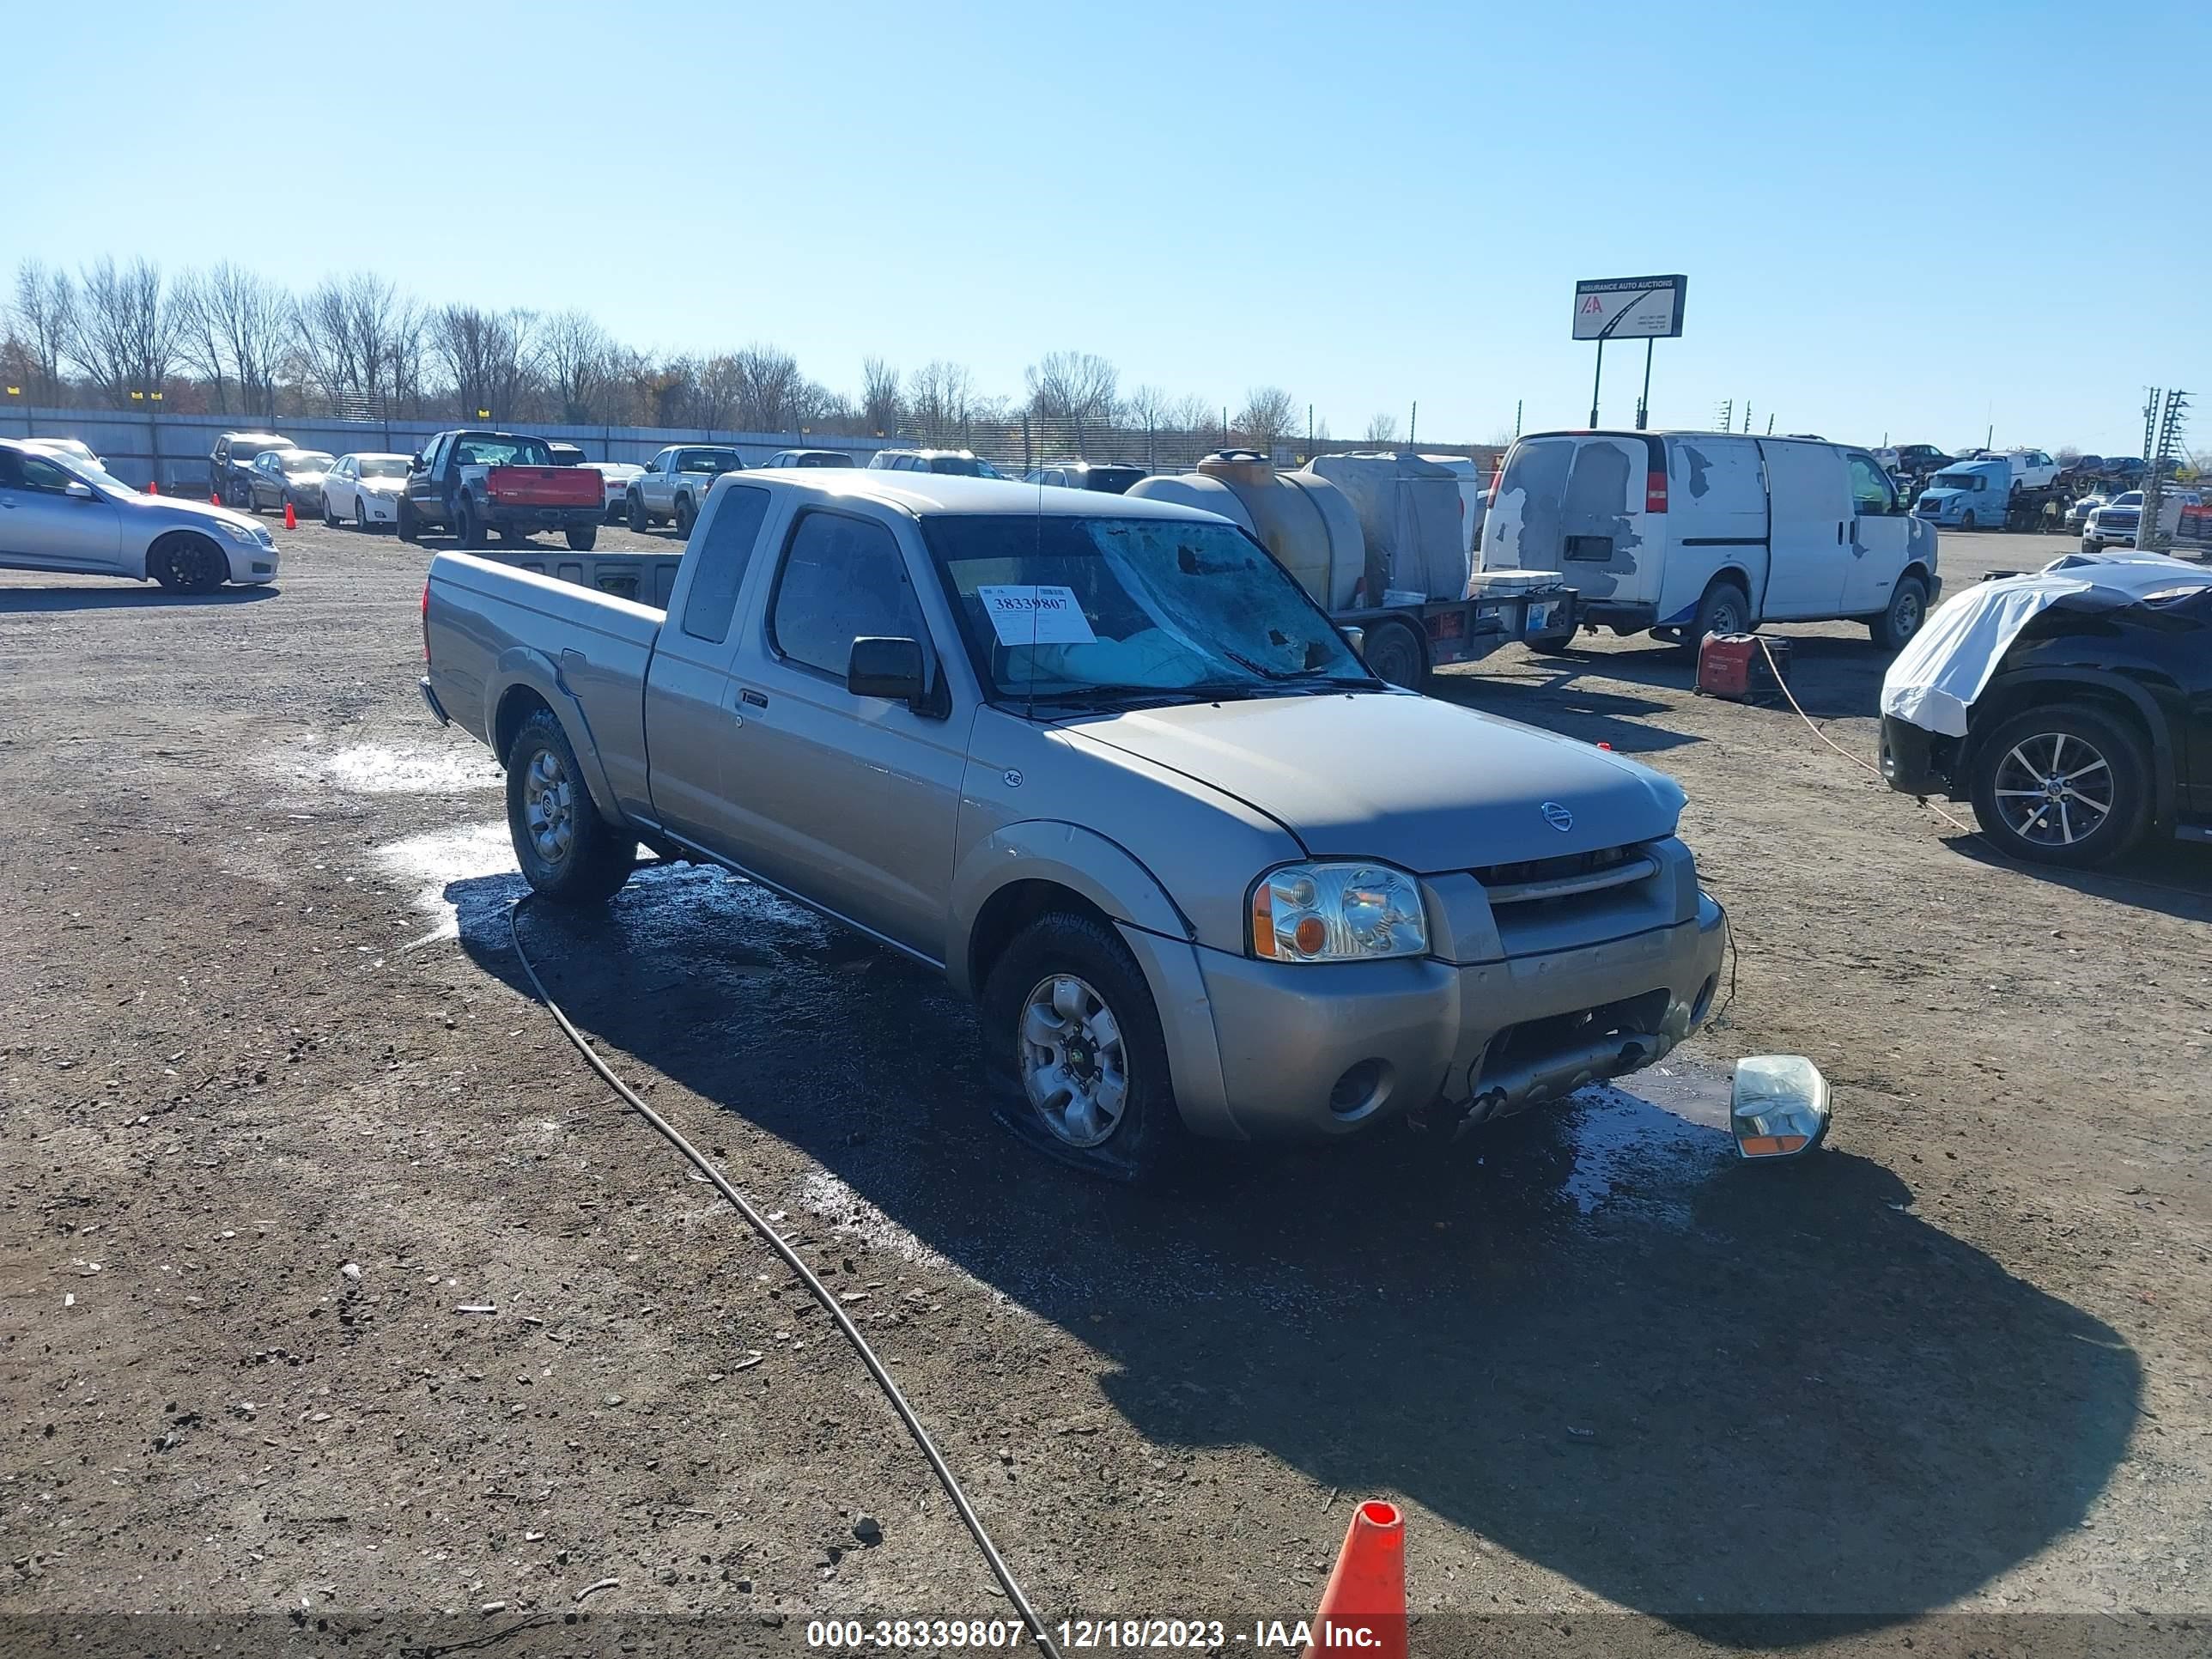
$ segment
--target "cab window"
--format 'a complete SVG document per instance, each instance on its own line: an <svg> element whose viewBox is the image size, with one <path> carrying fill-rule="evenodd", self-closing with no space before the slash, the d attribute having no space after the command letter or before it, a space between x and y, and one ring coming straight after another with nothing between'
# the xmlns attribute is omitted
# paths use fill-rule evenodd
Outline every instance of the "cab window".
<svg viewBox="0 0 2212 1659"><path fill-rule="evenodd" d="M699 549L687 556L699 561L681 622L684 634L716 644L726 641L737 599L771 498L767 489L748 486L727 488L713 510Z"/></svg>
<svg viewBox="0 0 2212 1659"><path fill-rule="evenodd" d="M1856 512L1862 515L1881 516L1893 514L1897 509L1897 499L1893 489L1885 472L1870 457L1854 453L1849 455L1852 497Z"/></svg>
<svg viewBox="0 0 2212 1659"><path fill-rule="evenodd" d="M853 640L862 636L925 637L925 627L894 538L886 527L873 522L817 510L801 517L788 544L770 614L770 642L779 653L793 663L842 680L848 670Z"/></svg>

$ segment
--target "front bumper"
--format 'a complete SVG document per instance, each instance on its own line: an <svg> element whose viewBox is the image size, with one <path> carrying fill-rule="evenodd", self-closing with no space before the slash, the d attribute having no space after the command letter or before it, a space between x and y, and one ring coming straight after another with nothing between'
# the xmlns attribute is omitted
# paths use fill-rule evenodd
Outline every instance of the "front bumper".
<svg viewBox="0 0 2212 1659"><path fill-rule="evenodd" d="M1219 1106L1193 1121L1194 1129L1249 1139L1326 1138L1358 1132L1388 1118L1438 1107L1473 1121L1503 1116L1653 1063L1698 1027L1710 1012L1723 961L1725 921L1719 907L1700 893L1695 918L1602 943L1464 967L1425 959L1297 967L1202 949L1195 951L1212 1028L1182 1018L1167 1022L1171 1075L1219 1083Z"/></svg>
<svg viewBox="0 0 2212 1659"><path fill-rule="evenodd" d="M272 542L248 544L226 539L222 540L232 583L241 585L265 584L277 579L281 556Z"/></svg>
<svg viewBox="0 0 2212 1659"><path fill-rule="evenodd" d="M358 496L360 511L364 520L371 524L397 524L398 496L362 491Z"/></svg>

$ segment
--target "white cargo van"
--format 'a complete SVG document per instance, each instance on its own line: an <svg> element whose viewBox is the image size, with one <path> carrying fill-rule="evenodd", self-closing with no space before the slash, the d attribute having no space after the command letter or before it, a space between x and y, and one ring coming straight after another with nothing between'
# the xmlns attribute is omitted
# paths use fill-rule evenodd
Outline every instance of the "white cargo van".
<svg viewBox="0 0 2212 1659"><path fill-rule="evenodd" d="M1868 451L1820 441L1700 433L1571 431L1530 434L1517 441L1499 469L1483 532L1482 568L1561 570L1581 595L1583 623L1625 634L1647 629L1692 645L1709 633L1741 631L1764 621L1864 620L1878 644L1894 650L1917 631L1939 590L1936 528L1908 514L1891 477Z"/></svg>

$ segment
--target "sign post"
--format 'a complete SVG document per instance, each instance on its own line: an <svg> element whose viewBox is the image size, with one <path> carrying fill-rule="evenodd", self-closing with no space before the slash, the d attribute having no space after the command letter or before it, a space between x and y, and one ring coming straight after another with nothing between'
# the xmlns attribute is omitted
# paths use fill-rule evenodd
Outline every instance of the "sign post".
<svg viewBox="0 0 2212 1659"><path fill-rule="evenodd" d="M1603 347L1607 339L1644 337L1648 343L1643 397L1638 401L1637 424L1639 430L1646 425L1652 343L1657 337L1680 337L1686 276L1677 274L1631 278L1583 280L1576 284L1572 338L1595 340L1597 349L1589 425L1598 425Z"/></svg>

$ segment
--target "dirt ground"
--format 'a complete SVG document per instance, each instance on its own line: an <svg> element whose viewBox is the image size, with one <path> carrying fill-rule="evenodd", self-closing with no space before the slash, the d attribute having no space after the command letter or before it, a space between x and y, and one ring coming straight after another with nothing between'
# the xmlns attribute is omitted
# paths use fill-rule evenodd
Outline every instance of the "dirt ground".
<svg viewBox="0 0 2212 1659"><path fill-rule="evenodd" d="M1820 745L1789 711L1699 700L1662 648L1609 639L1559 663L1510 650L1438 693L1642 757L1687 787L1684 833L1736 925L1741 970L1725 1017L1661 1073L1438 1151L1376 1145L1207 1159L1204 1180L1163 1195L1092 1187L1023 1152L988 1119L968 1011L917 969L716 872L648 872L594 922L529 912L520 922L556 996L612 1061L794 1235L889 1358L1047 1619L1217 1619L1232 1650L1263 1620L1308 1616L1357 1498L1404 1505L1415 1653L2196 1653L2212 1651L2212 1209L2203 1088L2212 1033L2212 860L2160 847L2118 875L2072 878L2012 866ZM152 589L0 576L0 1650L804 1652L810 1619L1012 1616L926 1468L848 1350L757 1240L592 1075L527 993L507 933L515 877L489 759L417 701L422 550L319 526L287 534L282 586L178 602ZM1729 1060L1774 1049L1811 1054L1836 1087L1832 1148L1802 1167L1736 1167L1712 1109ZM1801 696L1842 748L1870 757L1881 656L1842 625L1792 632ZM1949 580L2051 557L2055 541L1947 536Z"/></svg>

